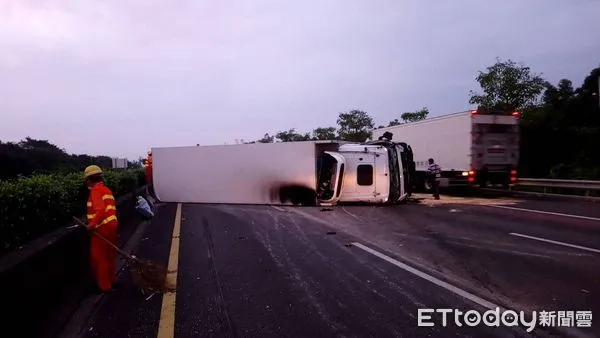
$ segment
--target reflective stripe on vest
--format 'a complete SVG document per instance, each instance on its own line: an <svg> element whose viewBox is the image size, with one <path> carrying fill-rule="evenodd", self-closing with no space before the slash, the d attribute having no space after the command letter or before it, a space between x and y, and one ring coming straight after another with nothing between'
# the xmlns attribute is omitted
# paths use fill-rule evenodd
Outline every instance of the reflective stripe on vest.
<svg viewBox="0 0 600 338"><path fill-rule="evenodd" d="M114 197L108 188L102 184L97 185L99 186L94 187L92 193L97 194L101 194L103 200L105 205L104 207L105 217L98 225L102 225L118 221L116 213L116 205ZM93 202L92 195L91 193L87 203L87 218L90 223L93 220L96 214L93 206Z"/></svg>

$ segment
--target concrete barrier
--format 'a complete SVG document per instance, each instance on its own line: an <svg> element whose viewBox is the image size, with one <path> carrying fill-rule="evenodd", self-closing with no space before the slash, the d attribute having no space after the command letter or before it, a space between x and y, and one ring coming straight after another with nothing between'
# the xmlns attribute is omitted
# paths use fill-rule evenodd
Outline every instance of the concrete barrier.
<svg viewBox="0 0 600 338"><path fill-rule="evenodd" d="M68 321L93 284L89 263L89 236L86 230L82 228L66 229L71 223L26 245L20 250L8 254L0 258L0 304L4 313L0 318L2 332L12 332L21 337L54 337ZM121 248L143 220L135 210L135 199L132 193L117 199L117 213L120 225L120 234L119 243ZM144 195L145 187L137 191Z"/></svg>

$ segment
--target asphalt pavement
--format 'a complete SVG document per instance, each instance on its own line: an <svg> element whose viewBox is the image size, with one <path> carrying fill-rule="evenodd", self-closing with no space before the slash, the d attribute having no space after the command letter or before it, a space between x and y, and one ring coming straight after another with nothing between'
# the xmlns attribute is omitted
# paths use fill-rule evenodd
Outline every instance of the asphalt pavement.
<svg viewBox="0 0 600 338"><path fill-rule="evenodd" d="M170 273L178 278L175 296L142 294L132 283L130 274L125 270L119 275L119 287L96 302L92 312L79 323L81 337L436 337L592 336L598 335L600 318L591 318L591 327L573 327L585 323L585 313L578 313L570 324L557 312L554 326L563 321L563 327L542 327L538 315L535 329L529 333L522 327L486 327L483 323L469 328L462 317L458 327L451 314L444 328L439 313L423 321L433 322L434 326L419 326L419 309L448 309L484 311L498 307L504 310L524 311L529 321L533 311L590 311L592 315L600 313L600 214L598 206L589 202L553 201L554 205L534 200L506 198L467 198L443 196L439 202L425 196L403 205L387 206L339 206L332 208L275 206L166 204L149 224L135 250L138 256L177 266ZM173 228L180 231L173 240Z"/></svg>

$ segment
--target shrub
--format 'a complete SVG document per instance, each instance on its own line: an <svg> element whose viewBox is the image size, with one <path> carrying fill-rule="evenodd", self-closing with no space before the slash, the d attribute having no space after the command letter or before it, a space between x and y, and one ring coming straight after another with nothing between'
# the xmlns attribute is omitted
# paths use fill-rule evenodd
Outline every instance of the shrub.
<svg viewBox="0 0 600 338"><path fill-rule="evenodd" d="M88 191L84 184L80 173L38 175L7 181L0 181L0 255L69 223L72 216L80 216L85 214ZM122 196L145 184L142 168L133 170L105 171L106 185L113 191L116 198Z"/></svg>

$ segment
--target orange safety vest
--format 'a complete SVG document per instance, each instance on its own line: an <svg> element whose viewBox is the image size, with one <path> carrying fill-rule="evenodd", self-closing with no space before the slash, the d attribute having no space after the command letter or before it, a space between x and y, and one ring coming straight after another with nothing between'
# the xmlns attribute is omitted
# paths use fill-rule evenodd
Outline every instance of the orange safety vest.
<svg viewBox="0 0 600 338"><path fill-rule="evenodd" d="M152 182L152 155L148 155L145 168L146 170L146 182L147 184L151 184Z"/></svg>
<svg viewBox="0 0 600 338"><path fill-rule="evenodd" d="M87 203L87 219L89 225L95 228L106 224L117 225L118 222L116 212L116 202L112 192L109 188L102 183L97 183L92 188Z"/></svg>

